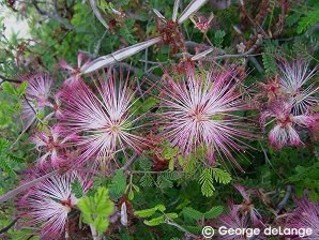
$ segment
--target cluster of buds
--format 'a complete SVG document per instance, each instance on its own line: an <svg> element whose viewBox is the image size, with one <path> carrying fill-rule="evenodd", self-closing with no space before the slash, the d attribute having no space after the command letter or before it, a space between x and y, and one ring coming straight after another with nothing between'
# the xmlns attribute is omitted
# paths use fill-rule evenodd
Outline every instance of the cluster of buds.
<svg viewBox="0 0 319 240"><path fill-rule="evenodd" d="M261 114L260 123L265 132L269 128L270 128L268 136L270 144L276 149L280 149L285 146L298 146L302 145L301 134L302 131L308 131L315 127L317 123L317 119L314 109L318 105L318 100L315 95L317 94L319 89L312 80L316 73L316 69L310 71L308 63L302 60L296 60L290 63L283 59L279 64L280 74L263 85L261 83L261 88L263 100L263 104L261 106Z"/></svg>

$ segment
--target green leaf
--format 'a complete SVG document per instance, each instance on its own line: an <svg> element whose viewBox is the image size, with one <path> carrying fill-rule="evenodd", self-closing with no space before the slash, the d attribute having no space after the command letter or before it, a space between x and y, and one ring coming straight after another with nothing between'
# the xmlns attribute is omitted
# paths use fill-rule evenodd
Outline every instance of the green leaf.
<svg viewBox="0 0 319 240"><path fill-rule="evenodd" d="M5 172L11 176L15 176L16 174L14 170L14 166L16 162L19 162L19 158L15 157L14 155L10 154L9 147L10 149L10 142L3 138L0 138L0 169L1 169Z"/></svg>
<svg viewBox="0 0 319 240"><path fill-rule="evenodd" d="M125 176L123 171L121 170L116 170L113 178L109 187L110 195L113 197L111 198L117 199L121 197L124 193L126 188L126 176Z"/></svg>
<svg viewBox="0 0 319 240"><path fill-rule="evenodd" d="M302 17L298 23L297 32L299 34L300 34L304 32L319 22L319 10L318 8L311 11L308 11L306 15Z"/></svg>
<svg viewBox="0 0 319 240"><path fill-rule="evenodd" d="M167 188L171 188L173 187L173 183L170 179L169 180L165 174L160 174L162 175L159 175L157 179L157 183L159 186L159 187L163 189Z"/></svg>
<svg viewBox="0 0 319 240"><path fill-rule="evenodd" d="M174 219L178 218L178 214L176 213L168 213L166 214L165 214L161 216L153 218L149 220L144 220L144 224L148 225L149 226L156 226L161 224L165 222L166 219Z"/></svg>
<svg viewBox="0 0 319 240"><path fill-rule="evenodd" d="M139 159L138 160L139 165L142 169L142 170L146 171L150 171L152 166L152 162L147 158L143 157Z"/></svg>
<svg viewBox="0 0 319 240"><path fill-rule="evenodd" d="M229 184L232 179L230 174L226 171L222 169L216 168L212 168L213 174L213 178L214 176L215 181L223 184Z"/></svg>
<svg viewBox="0 0 319 240"><path fill-rule="evenodd" d="M149 217L153 215L158 211L160 212L164 212L166 209L166 207L164 205L160 204L152 208L148 209L147 209L136 211L133 213L138 217L145 218Z"/></svg>
<svg viewBox="0 0 319 240"><path fill-rule="evenodd" d="M83 195L83 189L81 185L80 181L76 180L73 183L72 181L71 190L72 188L72 193L74 193L74 194L77 198L81 198Z"/></svg>
<svg viewBox="0 0 319 240"><path fill-rule="evenodd" d="M275 58L278 53L278 41L273 41L269 40L264 42L264 47L263 45L264 52L262 52L262 60L266 75L268 76L272 76L276 74L278 69L277 68L276 58Z"/></svg>
<svg viewBox="0 0 319 240"><path fill-rule="evenodd" d="M222 47L222 44L224 40L224 38L226 35L225 31L221 30L217 30L214 35L214 37L213 41L217 48L218 47Z"/></svg>
<svg viewBox="0 0 319 240"><path fill-rule="evenodd" d="M137 185L133 184L132 183L132 187L137 193L140 192L140 189Z"/></svg>
<svg viewBox="0 0 319 240"><path fill-rule="evenodd" d="M131 202L134 198L134 192L132 188L130 188L128 194L128 198Z"/></svg>
<svg viewBox="0 0 319 240"><path fill-rule="evenodd" d="M109 221L105 221L105 218L101 216L99 216L94 220L93 224L95 227L98 233L102 233L106 231L105 230L108 228L109 224Z"/></svg>
<svg viewBox="0 0 319 240"><path fill-rule="evenodd" d="M142 187L149 187L153 186L153 180L151 174L146 174L142 176L140 180L140 183Z"/></svg>
<svg viewBox="0 0 319 240"><path fill-rule="evenodd" d="M140 110L142 113L147 112L157 104L159 100L157 98L153 97L150 97L148 98L142 102L141 110Z"/></svg>
<svg viewBox="0 0 319 240"><path fill-rule="evenodd" d="M201 185L201 191L203 195L207 197L211 197L214 193L215 190L213 182L212 170L211 168L207 168L203 170L199 178L199 182Z"/></svg>
<svg viewBox="0 0 319 240"><path fill-rule="evenodd" d="M28 86L28 82L27 81L23 81L25 82L22 82L18 88L16 90L16 94L20 97L24 94Z"/></svg>
<svg viewBox="0 0 319 240"><path fill-rule="evenodd" d="M144 220L144 224L150 226L156 226L161 224L165 222L165 216L163 215L159 217L158 217L148 220Z"/></svg>
<svg viewBox="0 0 319 240"><path fill-rule="evenodd" d="M99 187L93 196L84 196L78 201L77 205L81 211L82 215L83 222L88 224L92 224L100 234L104 232L107 228L109 224L108 217L113 213L114 209L114 203L110 200L109 196L108 191L105 187Z"/></svg>
<svg viewBox="0 0 319 240"><path fill-rule="evenodd" d="M214 207L208 211L204 213L204 218L207 219L214 219L218 217L222 212L223 214L224 208L221 206L218 206Z"/></svg>
<svg viewBox="0 0 319 240"><path fill-rule="evenodd" d="M16 91L13 85L14 84L12 84L8 82L4 82L2 85L2 87L3 91L7 93L12 95L16 95Z"/></svg>
<svg viewBox="0 0 319 240"><path fill-rule="evenodd" d="M178 148L176 147L172 148L171 146L167 144L163 150L163 151L162 155L164 159L169 160L175 157L178 153Z"/></svg>
<svg viewBox="0 0 319 240"><path fill-rule="evenodd" d="M170 219L174 219L178 218L178 214L176 213L167 213L165 214L166 218Z"/></svg>
<svg viewBox="0 0 319 240"><path fill-rule="evenodd" d="M198 221L199 220L203 218L203 213L194 209L190 207L185 207L187 208L184 208L182 212L185 217L191 219Z"/></svg>

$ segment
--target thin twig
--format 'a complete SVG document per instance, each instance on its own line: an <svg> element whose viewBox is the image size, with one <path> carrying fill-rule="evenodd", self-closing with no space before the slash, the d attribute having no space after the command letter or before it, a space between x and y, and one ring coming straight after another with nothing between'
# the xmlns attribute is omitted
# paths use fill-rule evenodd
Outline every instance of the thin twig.
<svg viewBox="0 0 319 240"><path fill-rule="evenodd" d="M27 189L28 189L33 186L39 182L55 175L58 171L59 170L55 170L45 175L31 181L26 183L19 186L13 190L10 191L5 194L0 196L0 203L1 203L5 202L14 197L18 194Z"/></svg>
<svg viewBox="0 0 319 240"><path fill-rule="evenodd" d="M187 230L183 227L176 223L168 219L166 219L165 223L169 225L173 226L177 228L188 235L194 238L196 238L198 237Z"/></svg>
<svg viewBox="0 0 319 240"><path fill-rule="evenodd" d="M287 188L286 193L284 197L280 203L278 204L276 212L278 214L283 210L287 203L292 193L293 189L294 188L290 185L288 185Z"/></svg>
<svg viewBox="0 0 319 240"><path fill-rule="evenodd" d="M101 37L97 42L96 46L94 50L94 52L92 56L94 59L98 56L102 42L105 37L107 33L107 31L105 31Z"/></svg>
<svg viewBox="0 0 319 240"><path fill-rule="evenodd" d="M134 163L138 156L137 153L134 153L132 157L126 162L124 166L120 168L121 170L126 171L127 171L130 166Z"/></svg>
<svg viewBox="0 0 319 240"><path fill-rule="evenodd" d="M97 4L96 0L89 0L89 2L91 6L93 12L96 17L100 22L106 29L109 29L109 27L101 13L97 5Z"/></svg>
<svg viewBox="0 0 319 240"><path fill-rule="evenodd" d="M57 9L54 10L57 10L53 13L50 13L42 9L38 6L38 2L36 0L32 0L32 3L35 8L40 15L47 16L47 17L57 21L63 25L66 29L70 30L74 28L67 20L63 18L58 14Z"/></svg>
<svg viewBox="0 0 319 240"><path fill-rule="evenodd" d="M11 79L4 76L0 74L0 79L2 79L2 82L1 80L0 85L5 82L22 83L21 82L21 81L15 79Z"/></svg>

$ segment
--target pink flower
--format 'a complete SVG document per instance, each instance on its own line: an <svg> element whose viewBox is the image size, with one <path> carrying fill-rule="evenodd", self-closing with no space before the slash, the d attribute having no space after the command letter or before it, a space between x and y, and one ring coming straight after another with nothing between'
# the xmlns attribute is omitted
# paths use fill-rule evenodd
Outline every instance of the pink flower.
<svg viewBox="0 0 319 240"><path fill-rule="evenodd" d="M26 192L18 202L18 208L22 222L22 227L33 227L39 230L42 239L64 239L63 233L64 233L68 219L68 215L74 207L78 200L72 192L72 183L79 182L84 193L90 188L90 183L76 171L72 171L62 175L56 175L41 182ZM35 174L33 178L38 177Z"/></svg>
<svg viewBox="0 0 319 240"><path fill-rule="evenodd" d="M39 74L29 75L22 77L22 80L27 81L28 85L25 94L25 99L23 102L22 118L25 128L28 128L33 122L36 118L36 114L42 112L46 106L51 106L49 99L52 84L52 80L48 74L44 73L37 73Z"/></svg>
<svg viewBox="0 0 319 240"><path fill-rule="evenodd" d="M62 102L61 98L62 92L60 91L58 92L53 96L54 102L52 105L53 110L56 117L56 118L60 118L62 117L61 104L61 100Z"/></svg>
<svg viewBox="0 0 319 240"><path fill-rule="evenodd" d="M87 57L83 53L79 53L77 59L78 63L77 67L73 67L70 65L64 60L60 60L59 64L61 68L69 72L70 75L68 79L66 79L64 83L67 84L72 84L76 82L76 81L80 79L80 75L83 69L89 66L90 62Z"/></svg>
<svg viewBox="0 0 319 240"><path fill-rule="evenodd" d="M117 84L111 69L105 74L98 76L99 84L96 84L97 95L83 82L79 81L75 86L63 89L64 108L62 111L63 117L62 122L69 132L73 134L77 134L79 138L76 143L82 152L82 157L83 161L88 161L91 157L103 162L110 159L115 152L119 151L123 151L128 147L137 152L141 152L142 148L145 144L145 138L131 133L139 127L135 123L140 119L135 117L133 113L130 112L135 92L131 92L128 88L127 81L123 84L122 80Z"/></svg>
<svg viewBox="0 0 319 240"><path fill-rule="evenodd" d="M238 184L234 185L234 186L236 189L242 196L244 200L241 204L238 204L234 205L234 209L236 209L244 216L249 216L249 218L252 224L255 226L259 225L261 222L261 216L258 211L254 206L252 202L251 195L254 193L250 190L247 190L242 186Z"/></svg>
<svg viewBox="0 0 319 240"><path fill-rule="evenodd" d="M312 240L319 239L319 204L311 202L305 197L304 197L296 202L297 206L297 208L290 213L288 213L288 216L284 225L285 228L290 228L290 229L294 228L299 229L303 228L304 229L309 228L313 231L311 235L309 236L304 236L304 237L296 235L297 236L291 236L290 235L291 239L300 240Z"/></svg>
<svg viewBox="0 0 319 240"><path fill-rule="evenodd" d="M236 164L235 160L232 156L232 151L239 151L243 149L243 145L247 145L240 139L247 138L251 135L244 130L245 125L239 121L240 117L234 116L233 112L240 110L244 110L246 107L242 100L242 94L237 92L239 81L236 71L230 69L219 71L212 71L205 73L196 73L196 69L188 66L185 70L185 76L178 78L174 81L172 77L166 74L165 79L164 88L162 93L161 106L162 111L161 115L164 125L164 130L163 137L167 138L173 146L178 146L183 154L186 155L196 150L201 145L207 147L210 153L214 153L225 156Z"/></svg>
<svg viewBox="0 0 319 240"><path fill-rule="evenodd" d="M213 21L214 16L212 13L208 18L204 16L196 16L196 15L192 18L190 19L192 20L194 24L196 29L197 29L203 33L206 33L209 29L211 25L212 19Z"/></svg>
<svg viewBox="0 0 319 240"><path fill-rule="evenodd" d="M271 79L266 83L260 83L261 89L257 89L260 93L256 95L258 96L257 97L263 96L261 97L266 97L267 101L271 103L273 101L277 98L282 96L281 88L279 84L278 79L279 78L275 77Z"/></svg>
<svg viewBox="0 0 319 240"><path fill-rule="evenodd" d="M31 141L36 145L36 147L39 151L45 153L38 160L39 165L43 167L45 163L49 162L53 167L57 167L61 166L65 162L68 157L65 156L66 147L68 147L67 142L77 139L75 135L70 135L66 137L63 136L64 129L60 125L56 125L52 127L46 132L44 131L38 132L31 137Z"/></svg>
<svg viewBox="0 0 319 240"><path fill-rule="evenodd" d="M281 102L274 102L270 108L262 112L261 121L262 125L266 125L272 122L275 121L274 127L270 130L269 135L269 141L271 145L278 149L280 149L285 146L297 146L302 144L297 128L297 127L302 128L309 128L314 121L313 117L307 114L301 115L294 115L292 112L293 106L291 103ZM266 124L265 121L269 118L272 119Z"/></svg>
<svg viewBox="0 0 319 240"><path fill-rule="evenodd" d="M228 229L232 228L234 229L238 229L257 228L257 226L255 225L251 225L251 223L246 215L243 215L238 212L238 208L230 202L229 207L229 212L220 216L217 220L216 226L214 227L218 228L221 227L225 227ZM260 230L260 234L256 235L253 234L253 232L242 232L242 234L231 234L233 235L228 234L220 236L218 236L218 240L243 240L254 239L259 240L266 239L265 235L263 233L263 226L259 225Z"/></svg>
<svg viewBox="0 0 319 240"><path fill-rule="evenodd" d="M317 69L316 68L310 71L309 70L309 64L303 60L297 60L290 63L286 62L288 61L283 61L279 64L279 68L281 72L281 75L279 80L280 86L283 92L287 94L290 100L293 105L293 109L294 113L299 114L303 114L309 111L309 108L318 104L318 100L313 96L318 91L319 87L315 87L315 82L309 83L312 78L316 73Z"/></svg>

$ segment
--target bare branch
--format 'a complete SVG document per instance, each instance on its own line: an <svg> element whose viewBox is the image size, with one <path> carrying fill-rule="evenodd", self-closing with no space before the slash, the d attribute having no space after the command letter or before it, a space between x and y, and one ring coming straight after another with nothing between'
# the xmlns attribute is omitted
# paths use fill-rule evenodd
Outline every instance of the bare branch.
<svg viewBox="0 0 319 240"><path fill-rule="evenodd" d="M97 6L96 1L97 0L89 0L90 4L94 14L96 17L106 29L109 29L109 27L102 15L100 11Z"/></svg>
<svg viewBox="0 0 319 240"><path fill-rule="evenodd" d="M47 16L47 17L57 21L63 25L66 29L71 30L74 28L68 21L60 16L57 11L57 10L56 6L55 9L54 13L50 13L40 8L37 1L36 0L32 0L32 3L35 8L40 15ZM56 1L55 2L56 4Z"/></svg>
<svg viewBox="0 0 319 240"><path fill-rule="evenodd" d="M55 170L45 175L33 180L19 186L13 190L12 190L1 196L0 197L0 203L1 203L5 202L14 197L23 191L46 179L55 175L58 171L59 170Z"/></svg>
<svg viewBox="0 0 319 240"><path fill-rule="evenodd" d="M287 203L292 193L293 189L294 188L290 185L288 185L287 188L286 193L284 197L280 203L278 204L276 212L278 214L283 210Z"/></svg>

